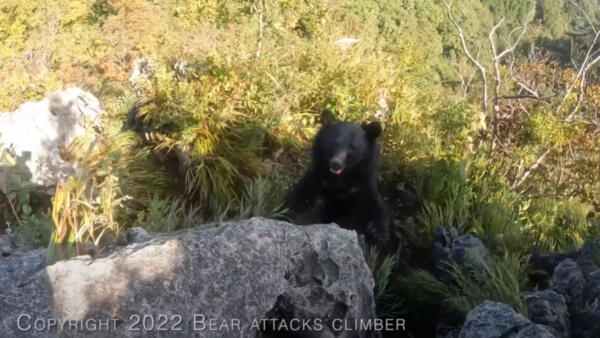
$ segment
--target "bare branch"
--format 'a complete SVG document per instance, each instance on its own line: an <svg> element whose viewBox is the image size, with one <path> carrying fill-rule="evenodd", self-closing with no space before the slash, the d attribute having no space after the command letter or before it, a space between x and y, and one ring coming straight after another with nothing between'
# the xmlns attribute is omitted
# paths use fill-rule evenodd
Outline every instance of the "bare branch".
<svg viewBox="0 0 600 338"><path fill-rule="evenodd" d="M521 176L510 188L510 190L514 190L521 186L531 174L531 173L539 167L543 162L546 156L549 154L553 147L553 145L549 145L541 154L537 159Z"/></svg>
<svg viewBox="0 0 600 338"><path fill-rule="evenodd" d="M264 0L255 0L254 4L253 5L254 9L257 13L258 19L258 30L257 49L255 54L257 58L260 57L262 47L263 35L263 29L264 25L263 20L263 14L265 9L265 5Z"/></svg>
<svg viewBox="0 0 600 338"><path fill-rule="evenodd" d="M501 99L509 100L528 99L532 99L541 100L541 98L539 96L535 95L529 95L523 94L525 95L508 95L498 97Z"/></svg>
<svg viewBox="0 0 600 338"><path fill-rule="evenodd" d="M477 72L477 69L475 69L471 72L468 74L463 75L460 65L456 65L453 69L455 73L456 73L460 80L460 85L463 99L464 98L466 98L471 84L473 79ZM478 52L477 56L477 58L479 54ZM466 75L468 75L467 79Z"/></svg>
<svg viewBox="0 0 600 338"><path fill-rule="evenodd" d="M597 31L589 16L587 14L585 10L574 1L572 0L570 2L580 11L585 18L587 22L591 27L594 33L597 34Z"/></svg>
<svg viewBox="0 0 600 338"><path fill-rule="evenodd" d="M464 52L470 61L479 69L483 83L483 88L482 109L484 113L487 113L487 106L488 96L486 70L477 59L473 57L467 46L462 28L461 27L454 18L452 14L451 7L453 3L453 0L444 0L445 6L446 4L449 19L456 28L458 32L462 47Z"/></svg>
<svg viewBox="0 0 600 338"><path fill-rule="evenodd" d="M570 85L561 102L554 112L556 116L560 111L560 110L567 101L568 97L579 80L582 79L580 83L580 88L582 87L587 70L597 62L598 62L598 58L594 59L593 64L589 62L593 50L600 36L600 31L598 31L595 36L593 42L589 48L587 52L583 62L578 71L576 78L571 85ZM570 121L578 108L577 104L571 111L568 116L566 120ZM582 95L580 90L580 95Z"/></svg>
<svg viewBox="0 0 600 338"><path fill-rule="evenodd" d="M535 90L534 90L524 83L519 79L517 77L514 73L514 58L515 57L511 58L511 63L508 69L509 70L509 74L512 80L518 84L521 88L528 92L534 97L538 99L540 99L540 97L537 91Z"/></svg>
<svg viewBox="0 0 600 338"><path fill-rule="evenodd" d="M521 33L513 44L499 54L498 53L494 37L498 28L503 24L505 19L503 17L492 29L489 34L489 39L490 45L493 55L493 62L495 77L494 102L492 120L492 141L491 150L494 150L496 145L497 125L497 116L500 110L500 89L502 82L502 80L499 68L499 64L502 59L503 58L514 50L526 32L527 28L527 20L521 29ZM511 34L515 31L514 29Z"/></svg>
<svg viewBox="0 0 600 338"><path fill-rule="evenodd" d="M499 60L501 59L509 53L511 53L516 47L522 38L525 34L527 29L527 22L525 22L525 23L520 34L517 38L513 45L508 48L501 53L497 56L495 57Z"/></svg>
<svg viewBox="0 0 600 338"><path fill-rule="evenodd" d="M574 51L573 44L573 38L571 37L569 37L570 43L570 56L571 62L576 69L580 68L578 67L576 63L573 54L573 49Z"/></svg>
<svg viewBox="0 0 600 338"><path fill-rule="evenodd" d="M499 102L499 94L501 83L501 77L499 69L499 59L495 42L494 37L496 30L505 22L503 17L491 30L489 34L489 40L491 49L494 57L493 62L495 76L494 99L494 103L492 117L492 141L491 150L493 151L496 145L497 123L497 115L500 109Z"/></svg>

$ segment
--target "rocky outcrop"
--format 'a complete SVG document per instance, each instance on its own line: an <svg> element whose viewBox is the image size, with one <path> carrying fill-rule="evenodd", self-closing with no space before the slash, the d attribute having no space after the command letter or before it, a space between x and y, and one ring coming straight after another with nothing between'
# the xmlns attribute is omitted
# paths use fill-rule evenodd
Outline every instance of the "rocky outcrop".
<svg viewBox="0 0 600 338"><path fill-rule="evenodd" d="M61 159L59 149L68 145L75 137L86 133L85 125L98 126L103 112L100 102L93 95L78 88L71 88L63 91L57 91L40 101L25 103L18 110L11 112L0 113L0 150L11 149L16 157L23 161L30 174L30 179L33 184L41 186L54 186L57 181L66 177L74 168L73 164ZM7 167L0 167L0 188L4 187L3 183L11 168Z"/></svg>
<svg viewBox="0 0 600 338"><path fill-rule="evenodd" d="M486 301L467 314L465 323L459 335L460 338L553 338L554 336L543 327L533 323L514 311L510 306L498 302Z"/></svg>
<svg viewBox="0 0 600 338"><path fill-rule="evenodd" d="M28 251L18 247L11 241L10 235L1 235L0 240L0 295L10 289L17 287L23 283L34 274L41 270L45 267L45 250L34 250Z"/></svg>
<svg viewBox="0 0 600 338"><path fill-rule="evenodd" d="M557 338L569 338L569 325L570 317L565 299L561 294L550 290L544 290L533 293L527 294L524 297L524 301L527 307L529 318L534 322L538 324L545 325L547 330L551 332Z"/></svg>
<svg viewBox="0 0 600 338"><path fill-rule="evenodd" d="M455 263L464 268L480 269L482 265L490 264L491 259L489 251L483 243L477 237L470 235L465 235L459 236L457 230L453 228L448 229L438 228L434 241L432 257L436 270L436 275L441 281L448 282L452 281L452 277L448 272L448 263Z"/></svg>
<svg viewBox="0 0 600 338"><path fill-rule="evenodd" d="M135 235L135 242L96 257L81 256L40 269L28 268L12 274L18 282L0 287L0 333L8 337L251 337L290 316L311 322L321 321L324 327L339 335L330 324L337 319L352 324L357 320L374 318L373 279L364 258L355 233L333 225L295 226L282 222L254 218L206 230L193 229L151 237ZM23 265L19 257L2 258L0 276ZM372 335L361 330L349 336L365 337ZM66 330L57 330L63 324Z"/></svg>
<svg viewBox="0 0 600 338"><path fill-rule="evenodd" d="M144 97L147 93L144 84L146 82L153 76L154 70L154 66L152 60L148 58L138 58L133 63L133 68L132 73L129 79L129 83L131 87L135 93L137 97Z"/></svg>
<svg viewBox="0 0 600 338"><path fill-rule="evenodd" d="M551 289L563 295L566 299L567 303L579 303L583 301L582 297L583 297L586 284L583 274L576 262L571 259L564 259L556 268L550 282L550 289Z"/></svg>
<svg viewBox="0 0 600 338"><path fill-rule="evenodd" d="M346 37L347 38L342 38L335 41L334 42L335 45L340 48L344 51L348 50L351 47L358 43L359 41L358 39Z"/></svg>
<svg viewBox="0 0 600 338"><path fill-rule="evenodd" d="M587 275L583 273L580 267L575 260L569 258L561 261L555 269L550 282L550 288L560 294L564 297L570 313L571 321L571 337L591 338L600 336L600 283L600 269Z"/></svg>

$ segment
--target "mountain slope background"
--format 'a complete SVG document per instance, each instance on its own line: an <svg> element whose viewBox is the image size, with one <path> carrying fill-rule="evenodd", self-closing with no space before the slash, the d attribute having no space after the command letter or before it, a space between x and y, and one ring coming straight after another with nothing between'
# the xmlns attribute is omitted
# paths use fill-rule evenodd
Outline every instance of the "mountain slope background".
<svg viewBox="0 0 600 338"><path fill-rule="evenodd" d="M0 206L8 222L0 230L12 229L24 242L60 251L63 246L78 248L90 240L99 246L112 242L121 230L140 225L153 232L171 231L208 221L255 216L285 218L282 202L286 193L308 165L308 147L318 128L321 109L330 108L339 118L358 122L377 118L384 124L382 183L402 244L402 255L385 260L374 257L380 315L405 316L428 323L436 319L423 314L448 303L465 313L486 299L506 302L518 310L524 309L520 293L548 280L529 264L534 255L578 250L588 238L596 238L600 195L598 102L600 95L596 63L600 9L594 1L516 0L455 1L451 3L437 0L392 1L354 0L332 1L284 0L227 1L207 0L64 0L34 1L3 0L0 6L0 111L15 110L22 102L38 100L57 89L78 86L96 95L107 109L100 139L79 139L62 152L83 169L54 190L52 207L36 202L34 190L12 161L11 185L2 191ZM453 228L460 234L472 234L483 240L492 253L492 268L479 277L451 268L459 284L442 282L434 277L430 251L438 228ZM152 76L135 80L142 93L138 97L129 83L135 60L151 59ZM451 16L463 31L466 49L486 72L487 101L483 102L484 82L479 68L467 56ZM91 231L76 234L72 224L58 219L82 220ZM357 39L357 44L341 46L335 42L345 38ZM514 47L495 63L493 55Z"/></svg>

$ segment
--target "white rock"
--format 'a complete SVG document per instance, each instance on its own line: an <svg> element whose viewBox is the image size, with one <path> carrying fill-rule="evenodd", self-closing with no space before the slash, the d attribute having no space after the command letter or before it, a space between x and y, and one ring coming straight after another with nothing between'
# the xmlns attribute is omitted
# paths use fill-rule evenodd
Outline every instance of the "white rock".
<svg viewBox="0 0 600 338"><path fill-rule="evenodd" d="M352 38L344 38L337 40L333 43L337 46L340 47L344 50L345 50L354 45L357 43L358 43L358 39Z"/></svg>
<svg viewBox="0 0 600 338"><path fill-rule="evenodd" d="M98 126L103 112L102 106L95 96L78 88L74 87L63 91L58 91L37 102L28 102L21 105L17 111L0 113L0 149L11 148L15 151L15 155L27 158L25 163L32 175L31 179L32 183L43 186L53 186L59 179L64 179L74 167L73 163L64 162L59 155L59 147L69 145L74 138L85 133L84 121L88 121L94 126Z"/></svg>
<svg viewBox="0 0 600 338"><path fill-rule="evenodd" d="M153 63L151 59L147 58L139 58L134 61L133 66L133 70L131 75L129 79L129 83L132 88L138 97L145 96L146 92L140 82L146 81L152 77L153 71Z"/></svg>

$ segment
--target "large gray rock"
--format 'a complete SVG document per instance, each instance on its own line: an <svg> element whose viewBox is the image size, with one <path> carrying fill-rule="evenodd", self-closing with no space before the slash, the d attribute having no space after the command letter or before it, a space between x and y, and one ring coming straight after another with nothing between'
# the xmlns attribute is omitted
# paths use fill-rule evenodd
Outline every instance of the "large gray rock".
<svg viewBox="0 0 600 338"><path fill-rule="evenodd" d="M585 241L585 242L579 251L578 250L576 261L582 270L584 272L588 273L600 269L600 238L593 238Z"/></svg>
<svg viewBox="0 0 600 338"><path fill-rule="evenodd" d="M600 337L600 298L595 298L588 301L580 307L572 308L572 337L591 338L595 338Z"/></svg>
<svg viewBox="0 0 600 338"><path fill-rule="evenodd" d="M587 275L587 283L581 300L571 306L572 320L572 337L593 338L600 337L600 269Z"/></svg>
<svg viewBox="0 0 600 338"><path fill-rule="evenodd" d="M81 256L49 266L15 285L0 287L0 333L8 337L254 337L261 326L269 326L271 322L260 322L263 318L274 317L279 320L290 314L301 319L322 320L325 327L333 319L349 320L374 318L373 279L358 243L356 233L333 225L295 226L283 222L254 218L206 230L193 229L157 236L141 242L133 243L100 257ZM48 329L49 320L71 321L81 324L76 329L67 323L66 330ZM37 323L41 329L19 330L19 318L22 329ZM361 332L356 337L368 337L369 333ZM221 329L208 326L214 324ZM164 331L158 330L159 323Z"/></svg>
<svg viewBox="0 0 600 338"><path fill-rule="evenodd" d="M59 148L68 145L77 136L86 133L85 125L87 120L92 125L98 125L100 117L103 112L100 102L93 95L78 88L71 88L64 91L58 91L37 102L29 102L22 105L17 111L0 113L0 152L5 148L11 148L17 157L22 158L31 175L31 183L42 186L54 186L58 180L62 179L74 168L72 164L62 160L59 154ZM4 187L8 168L0 168L0 189Z"/></svg>
<svg viewBox="0 0 600 338"><path fill-rule="evenodd" d="M10 289L18 286L22 284L34 274L42 270L45 266L45 250L35 250L23 252L16 250L4 250L0 256L0 295ZM9 237L7 236L0 236L0 239Z"/></svg>
<svg viewBox="0 0 600 338"><path fill-rule="evenodd" d="M453 278L448 272L449 268L448 263L455 263L462 268L471 269L480 269L491 262L491 257L488 249L477 237L470 235L465 235L459 236L457 230L453 228L446 229L438 228L434 240L432 255L436 270L436 277L442 281L447 282L452 282Z"/></svg>
<svg viewBox="0 0 600 338"><path fill-rule="evenodd" d="M554 336L543 327L533 323L514 311L510 306L498 302L486 301L467 314L465 323L459 335L460 338L554 338Z"/></svg>
<svg viewBox="0 0 600 338"><path fill-rule="evenodd" d="M571 259L565 259L555 268L554 273L550 281L550 289L563 295L568 305L578 305L584 302L584 292L586 288L586 282L583 273L577 263Z"/></svg>
<svg viewBox="0 0 600 338"><path fill-rule="evenodd" d="M7 235L0 235L0 257L6 257L10 256L15 249L15 245L13 243L9 234L5 234Z"/></svg>
<svg viewBox="0 0 600 338"><path fill-rule="evenodd" d="M470 235L465 235L457 238L452 242L452 246L450 252L450 258L463 267L476 268L480 267L482 265L487 265L492 260L488 250L482 242L477 237Z"/></svg>
<svg viewBox="0 0 600 338"><path fill-rule="evenodd" d="M569 337L569 314L567 305L564 297L560 294L550 290L545 290L532 293L524 295L524 301L527 306L529 318L535 323L545 325L556 337L567 338Z"/></svg>
<svg viewBox="0 0 600 338"><path fill-rule="evenodd" d="M600 270L596 270L598 271L593 272L588 275L588 282L589 288L586 293L587 293L587 298L590 299L600 298Z"/></svg>

